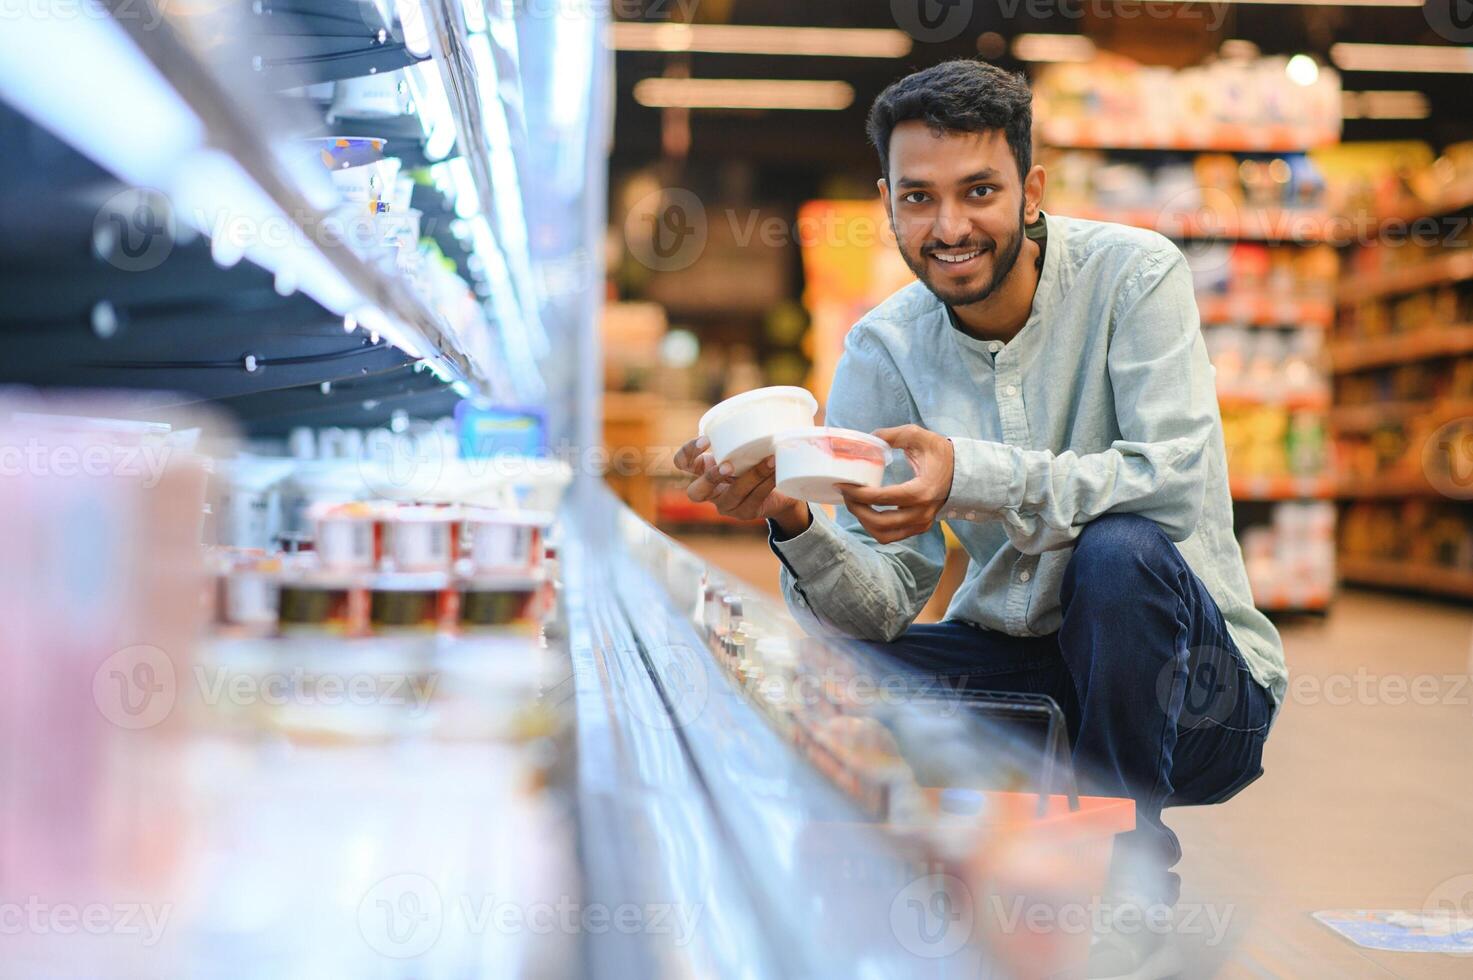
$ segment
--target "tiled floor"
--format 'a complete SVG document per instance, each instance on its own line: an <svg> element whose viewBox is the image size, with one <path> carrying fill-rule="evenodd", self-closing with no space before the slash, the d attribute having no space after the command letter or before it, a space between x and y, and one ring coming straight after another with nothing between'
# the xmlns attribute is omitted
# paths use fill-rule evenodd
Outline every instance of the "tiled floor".
<svg viewBox="0 0 1473 980"><path fill-rule="evenodd" d="M1361 950L1311 918L1312 911L1338 908L1417 909L1438 899L1460 902L1465 915L1473 915L1473 683L1468 682L1473 650L1473 609L1365 592L1347 592L1326 618L1284 623L1283 633L1294 682L1267 746L1263 778L1222 806L1167 811L1184 844L1182 909L1213 913L1227 928L1226 942L1197 941L1186 976L1473 978L1473 958ZM734 535L683 539L703 556L759 588L776 589L776 564L759 537Z"/></svg>

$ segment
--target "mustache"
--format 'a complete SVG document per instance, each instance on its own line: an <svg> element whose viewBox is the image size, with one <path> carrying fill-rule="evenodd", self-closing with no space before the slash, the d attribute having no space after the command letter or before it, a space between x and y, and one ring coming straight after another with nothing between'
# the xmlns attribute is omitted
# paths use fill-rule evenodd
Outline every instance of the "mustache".
<svg viewBox="0 0 1473 980"><path fill-rule="evenodd" d="M948 250L974 250L983 251L995 248L995 241L985 241L964 240L956 243L946 243L938 241L934 241L923 244L920 250L921 254L929 256L937 251Z"/></svg>

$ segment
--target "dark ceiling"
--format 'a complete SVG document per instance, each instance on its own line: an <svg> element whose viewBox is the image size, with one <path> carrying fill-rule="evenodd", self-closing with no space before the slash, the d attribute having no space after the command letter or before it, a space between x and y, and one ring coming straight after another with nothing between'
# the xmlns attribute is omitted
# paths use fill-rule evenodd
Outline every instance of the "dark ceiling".
<svg viewBox="0 0 1473 980"><path fill-rule="evenodd" d="M866 107L886 84L908 71L946 58L977 56L979 36L991 30L1010 40L1020 32L1087 33L1100 43L1140 57L1140 49L1189 60L1232 37L1253 41L1266 53L1312 53L1328 64L1328 48L1336 41L1447 43L1430 28L1421 8L1356 8L1228 3L1174 7L1181 14L1165 26L1139 18L1111 17L1112 0L948 0L959 9L955 39L942 43L918 43L904 59L813 58L619 52L616 59L618 93L613 166L616 173L648 164L660 157L661 111L640 106L633 100L632 88L639 79L662 75L673 65L686 65L692 77L834 79L848 81L856 90L855 104L845 111L691 112L690 165L703 170L734 160L761 167L763 184L785 179L810 186L826 174L842 173L867 182L875 177L875 164L862 136ZM946 0L622 0L614 5L615 15L631 20L680 21L692 10L695 22L838 27L897 27L896 8L907 17L905 3L943 4ZM1347 89L1417 89L1429 95L1433 118L1419 121L1348 121L1344 133L1347 140L1422 139L1439 146L1473 137L1473 117L1467 110L1469 75L1356 73L1342 76ZM1009 56L994 59L1007 68L1026 68ZM1208 22L1222 24L1214 37L1208 36ZM1049 17L1029 15L1053 10Z"/></svg>

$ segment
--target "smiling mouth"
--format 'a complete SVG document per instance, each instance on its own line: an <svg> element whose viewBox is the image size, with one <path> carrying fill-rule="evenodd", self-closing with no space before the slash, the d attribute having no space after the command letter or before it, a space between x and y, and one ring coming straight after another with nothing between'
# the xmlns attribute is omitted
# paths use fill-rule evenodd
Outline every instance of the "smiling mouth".
<svg viewBox="0 0 1473 980"><path fill-rule="evenodd" d="M931 252L929 257L940 263L953 267L965 265L979 258L986 251L982 249L972 249L967 251L951 252Z"/></svg>

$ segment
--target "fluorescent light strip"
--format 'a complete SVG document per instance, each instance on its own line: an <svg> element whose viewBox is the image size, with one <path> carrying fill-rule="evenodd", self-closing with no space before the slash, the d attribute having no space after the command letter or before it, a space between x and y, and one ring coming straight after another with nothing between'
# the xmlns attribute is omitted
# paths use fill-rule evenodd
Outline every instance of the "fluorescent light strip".
<svg viewBox="0 0 1473 980"><path fill-rule="evenodd" d="M1424 94L1416 91L1376 90L1358 92L1342 91L1342 118L1347 119L1426 119L1430 114L1430 107Z"/></svg>
<svg viewBox="0 0 1473 980"><path fill-rule="evenodd" d="M1090 62L1097 54L1097 48L1090 39L1081 35L1067 34L1021 34L1014 38L1012 48L1014 56L1021 61L1038 63L1049 62Z"/></svg>
<svg viewBox="0 0 1473 980"><path fill-rule="evenodd" d="M1412 7L1422 7L1424 0L1209 0L1216 3L1248 5L1319 6L1385 8ZM1201 0L1166 0L1168 2L1182 5L1201 2Z"/></svg>
<svg viewBox="0 0 1473 980"><path fill-rule="evenodd" d="M634 88L634 97L639 104L654 108L764 109L785 110L841 110L853 104L854 90L846 82L830 81L663 78L649 78L638 82Z"/></svg>
<svg viewBox="0 0 1473 980"><path fill-rule="evenodd" d="M1473 73L1473 48L1461 46L1351 43L1335 43L1330 50L1330 55L1337 67L1344 71L1361 71L1439 73L1458 74Z"/></svg>
<svg viewBox="0 0 1473 980"><path fill-rule="evenodd" d="M892 29L820 28L735 25L693 25L669 23L655 24L625 22L612 24L611 48L627 51L686 52L784 56L823 56L865 58L900 58L911 52L912 40L905 32Z"/></svg>

